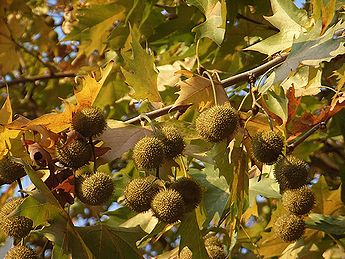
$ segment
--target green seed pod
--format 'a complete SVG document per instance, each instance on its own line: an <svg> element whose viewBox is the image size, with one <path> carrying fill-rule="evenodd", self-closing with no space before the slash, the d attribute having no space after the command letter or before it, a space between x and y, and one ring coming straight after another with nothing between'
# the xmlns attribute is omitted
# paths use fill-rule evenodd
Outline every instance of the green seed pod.
<svg viewBox="0 0 345 259"><path fill-rule="evenodd" d="M0 160L0 176L1 182L9 184L26 175L23 165L20 164L15 162L14 161L11 157L7 156Z"/></svg>
<svg viewBox="0 0 345 259"><path fill-rule="evenodd" d="M206 110L199 115L196 121L196 129L200 135L202 137L210 142L219 142L227 138L231 138L234 134L239 126L239 117L237 112L234 108L223 105L217 105Z"/></svg>
<svg viewBox="0 0 345 259"><path fill-rule="evenodd" d="M79 168L83 166L88 163L88 162L91 158L91 147L86 141L79 139L70 142L64 145L60 143L58 144L56 149L57 153L57 157L60 162L64 165L68 167L75 168Z"/></svg>
<svg viewBox="0 0 345 259"><path fill-rule="evenodd" d="M296 189L303 186L307 184L308 173L309 167L307 163L291 155L286 157L280 157L275 165L274 172L275 177L277 181L280 185L281 190L286 191L284 190L291 189Z"/></svg>
<svg viewBox="0 0 345 259"><path fill-rule="evenodd" d="M102 172L97 172L85 178L80 181L76 180L76 195L83 203L94 206L103 204L109 200L112 196L114 189L114 184L112 179L109 175Z"/></svg>
<svg viewBox="0 0 345 259"><path fill-rule="evenodd" d="M254 135L252 142L252 146L254 155L257 160L265 164L269 164L270 165L276 162L278 158L282 152L284 145L284 141L282 135L278 133L272 131L269 131L265 132L259 132Z"/></svg>
<svg viewBox="0 0 345 259"><path fill-rule="evenodd" d="M304 215L309 213L312 209L315 204L315 197L312 191L306 186L302 186L301 188L296 189L286 190L283 195L283 206L289 211L294 214L299 215Z"/></svg>
<svg viewBox="0 0 345 259"><path fill-rule="evenodd" d="M37 259L39 258L37 254L32 250L26 247L21 245L19 245L12 247L7 253L4 259Z"/></svg>
<svg viewBox="0 0 345 259"><path fill-rule="evenodd" d="M273 227L273 231L277 237L278 237L285 242L293 242L299 239L303 236L305 228L305 224L302 218L292 214L287 214L289 215L284 215L278 218L275 223Z"/></svg>
<svg viewBox="0 0 345 259"><path fill-rule="evenodd" d="M185 147L185 144L183 138L176 128L172 126L165 126L161 129L159 139L162 141L163 145L164 154L166 158L168 158L172 159L176 157L182 153Z"/></svg>
<svg viewBox="0 0 345 259"><path fill-rule="evenodd" d="M162 163L164 157L164 153L163 144L158 138L154 137L144 137L144 138L138 141L134 147L133 152L133 159L137 167L141 169L146 169L148 170L156 168Z"/></svg>
<svg viewBox="0 0 345 259"><path fill-rule="evenodd" d="M7 217L1 220L0 224L1 228L6 235L9 236L16 238L23 238L28 235L31 230L32 230L33 222L32 220L24 216L14 216L12 217Z"/></svg>
<svg viewBox="0 0 345 259"><path fill-rule="evenodd" d="M94 107L85 107L73 114L72 121L72 128L78 132L85 137L90 137L99 135L103 132L107 125L106 120L103 113L101 109Z"/></svg>
<svg viewBox="0 0 345 259"><path fill-rule="evenodd" d="M202 197L202 190L199 184L194 180L191 178L184 177L180 178L169 187L179 192L182 196L184 201L185 207L185 212L188 212L193 210L200 204Z"/></svg>
<svg viewBox="0 0 345 259"><path fill-rule="evenodd" d="M149 210L151 205L151 202L156 194L159 192L159 187L150 176L145 178L140 178L134 179L130 182L129 182L124 191L125 201L127 207L134 211L139 212L143 212Z"/></svg>
<svg viewBox="0 0 345 259"><path fill-rule="evenodd" d="M171 189L163 190L159 191L151 202L151 207L156 217L163 222L168 223L174 223L183 217L184 209L184 202L181 194L175 190Z"/></svg>

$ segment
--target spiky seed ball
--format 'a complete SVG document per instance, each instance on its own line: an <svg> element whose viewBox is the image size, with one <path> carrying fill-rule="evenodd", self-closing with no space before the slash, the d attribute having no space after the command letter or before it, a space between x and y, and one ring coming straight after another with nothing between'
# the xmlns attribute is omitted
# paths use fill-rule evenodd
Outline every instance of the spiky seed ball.
<svg viewBox="0 0 345 259"><path fill-rule="evenodd" d="M183 178L180 178L169 187L179 192L182 196L184 201L185 207L185 212L188 212L193 210L200 204L202 197L202 190L200 186L194 179L185 177L181 177Z"/></svg>
<svg viewBox="0 0 345 259"><path fill-rule="evenodd" d="M94 107L85 107L75 113L72 118L72 128L76 130L78 132L85 137L89 137L96 136L102 133L107 125L106 120L103 113L101 109Z"/></svg>
<svg viewBox="0 0 345 259"><path fill-rule="evenodd" d="M13 198L6 202L2 208L0 210L0 219L4 217L6 217L18 207L21 205L24 200L24 198L16 197L18 198Z"/></svg>
<svg viewBox="0 0 345 259"><path fill-rule="evenodd" d="M278 237L285 242L293 242L301 238L304 233L305 228L305 224L302 218L298 216L292 214L288 214L286 215L280 216L276 221L273 226L273 231L277 237Z"/></svg>
<svg viewBox="0 0 345 259"><path fill-rule="evenodd" d="M225 139L233 136L237 129L239 124L239 117L237 112L234 108L223 105L217 105L206 110L199 115L196 121L196 129L200 135L200 136L210 142L219 142Z"/></svg>
<svg viewBox="0 0 345 259"><path fill-rule="evenodd" d="M291 155L286 157L280 157L275 165L274 170L274 175L277 181L280 185L281 190L285 191L287 189L295 189L301 187L307 183L308 173L309 167L307 163Z"/></svg>
<svg viewBox="0 0 345 259"><path fill-rule="evenodd" d="M126 205L132 210L138 212L143 212L149 210L151 206L151 202L156 194L159 192L159 186L155 183L153 178L149 177L144 178L140 178L134 179L128 183L124 191L125 201Z"/></svg>
<svg viewBox="0 0 345 259"><path fill-rule="evenodd" d="M77 180L76 185L76 195L83 203L94 206L103 204L108 201L111 197L113 193L114 189L114 184L112 178L107 174L103 172L96 172L90 176L83 179L80 183Z"/></svg>
<svg viewBox="0 0 345 259"><path fill-rule="evenodd" d="M170 158L172 159L176 157L182 153L185 147L184 139L177 129L173 126L164 126L160 131L158 135L159 135L159 139L162 141L163 145L164 154L166 158Z"/></svg>
<svg viewBox="0 0 345 259"><path fill-rule="evenodd" d="M16 246L15 246L8 251L5 257L5 259L37 259L39 258L37 254L32 250L26 247L27 246L18 245Z"/></svg>
<svg viewBox="0 0 345 259"><path fill-rule="evenodd" d="M154 137L144 137L135 144L133 151L133 159L137 167L141 169L147 169L147 170L156 168L161 164L164 157L164 153L163 144L158 138Z"/></svg>
<svg viewBox="0 0 345 259"><path fill-rule="evenodd" d="M151 203L151 207L156 217L163 222L168 223L174 223L183 217L184 207L184 202L181 194L175 190L171 189L165 189L167 190L162 190L156 194Z"/></svg>
<svg viewBox="0 0 345 259"><path fill-rule="evenodd" d="M283 195L283 206L289 211L294 214L299 215L304 215L309 213L312 209L315 203L315 197L312 191L306 186L302 186L301 188L297 189L286 190Z"/></svg>
<svg viewBox="0 0 345 259"><path fill-rule="evenodd" d="M217 236L213 235L208 235L204 238L204 242L205 246L218 246L222 248L223 248L223 244L221 242L218 238Z"/></svg>
<svg viewBox="0 0 345 259"><path fill-rule="evenodd" d="M275 163L282 152L284 146L284 142L283 138L281 134L273 131L268 131L266 132L259 132L255 134L252 140L252 143L253 153L256 159L262 163L271 165L271 164Z"/></svg>
<svg viewBox="0 0 345 259"><path fill-rule="evenodd" d="M89 144L84 140L80 139L76 139L66 144L59 143L56 148L58 160L64 165L68 167L75 168L79 168L87 164L91 157L91 148Z"/></svg>
<svg viewBox="0 0 345 259"><path fill-rule="evenodd" d="M15 162L11 157L7 156L0 160L0 177L4 183L5 183L9 184L22 177L26 175L23 165L20 164Z"/></svg>
<svg viewBox="0 0 345 259"><path fill-rule="evenodd" d="M32 230L33 222L31 219L24 216L14 216L12 217L7 217L2 219L0 223L1 228L6 235L9 236L16 238L23 238L28 235L31 230Z"/></svg>
<svg viewBox="0 0 345 259"><path fill-rule="evenodd" d="M226 257L226 255L224 251L223 247L212 245L210 246L206 246L206 250L208 254L211 259L225 259Z"/></svg>
<svg viewBox="0 0 345 259"><path fill-rule="evenodd" d="M184 247L181 251L179 257L179 259L192 259L192 254L191 250L187 247Z"/></svg>

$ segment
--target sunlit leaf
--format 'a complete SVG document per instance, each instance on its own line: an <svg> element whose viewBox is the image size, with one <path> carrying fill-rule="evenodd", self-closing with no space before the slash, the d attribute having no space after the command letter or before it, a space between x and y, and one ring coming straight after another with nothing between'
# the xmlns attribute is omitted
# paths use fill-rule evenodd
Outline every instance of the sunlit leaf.
<svg viewBox="0 0 345 259"><path fill-rule="evenodd" d="M289 48L293 44L293 40L298 37L302 33L304 29L310 26L310 22L307 15L306 11L302 9L297 8L292 1L276 0L271 0L271 4L273 13L273 16L265 17L271 24L280 30L278 33L266 39L245 49L248 50L254 50L266 54L270 56L282 50Z"/></svg>
<svg viewBox="0 0 345 259"><path fill-rule="evenodd" d="M211 81L207 78L195 75L190 78L186 80L179 83L178 85L180 89L179 96L177 100L175 101L174 106L181 105L194 104L200 111L213 105L214 103L214 97L212 85ZM222 85L215 80L213 81L214 85L218 104L223 104L228 102L228 98L226 94Z"/></svg>
<svg viewBox="0 0 345 259"><path fill-rule="evenodd" d="M157 86L157 73L155 69L154 60L154 56L142 48L138 40L132 30L132 41L131 43L132 49L130 52L122 51L122 55L125 61L125 66L120 68L124 76L125 76L126 82L133 90L130 94L134 98L138 100L142 99L143 100L147 99L153 102L160 102L161 98Z"/></svg>
<svg viewBox="0 0 345 259"><path fill-rule="evenodd" d="M135 242L144 236L145 232L139 227L128 228L118 227L110 227L105 224L101 223L93 226L78 228L78 232L92 252L95 258L117 258L121 259L134 258L142 258L140 251L135 247Z"/></svg>
<svg viewBox="0 0 345 259"><path fill-rule="evenodd" d="M105 131L102 135L102 141L104 142L104 146L112 149L101 158L110 161L116 158L121 157L122 154L130 149L143 137L151 135L152 131L143 127L136 126L132 125L119 121L108 120L108 126Z"/></svg>
<svg viewBox="0 0 345 259"><path fill-rule="evenodd" d="M313 213L308 216L310 218L306 222L307 227L319 230L328 233L332 234L341 235L345 233L345 217L343 216L339 216L335 217L327 216L320 214Z"/></svg>
<svg viewBox="0 0 345 259"><path fill-rule="evenodd" d="M178 230L178 233L181 237L180 246L180 251L186 246L191 250L193 254L193 258L207 258L208 256L205 247L203 237L200 231L196 216L194 211L189 213L183 218Z"/></svg>

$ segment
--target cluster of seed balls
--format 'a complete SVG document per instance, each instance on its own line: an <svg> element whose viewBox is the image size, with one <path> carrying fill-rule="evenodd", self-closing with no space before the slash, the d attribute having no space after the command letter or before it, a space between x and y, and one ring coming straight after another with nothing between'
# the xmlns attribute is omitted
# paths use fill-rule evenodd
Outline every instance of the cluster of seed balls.
<svg viewBox="0 0 345 259"><path fill-rule="evenodd" d="M307 163L291 155L285 157L281 155L284 147L284 140L281 134L271 131L261 132L256 133L252 140L252 146L254 157L259 161L265 164L274 164L274 174L275 178L279 184L280 188L283 193L283 205L288 213L278 218L275 223L273 229L274 233L285 242L290 242L295 241L302 237L305 229L305 225L302 216L308 214L313 208L315 201L315 197L312 191L307 186L308 171L309 167Z"/></svg>
<svg viewBox="0 0 345 259"><path fill-rule="evenodd" d="M92 146L89 144L93 137L98 136L105 130L107 123L102 110L96 107L88 106L83 107L73 114L72 119L72 128L79 133L81 137L64 142L60 142L57 144L56 151L57 158L62 165L76 170L84 166L92 159ZM75 188L76 196L79 200L86 204L95 206L103 204L110 199L114 190L114 184L111 177L107 174L103 172L86 172L82 174L76 174Z"/></svg>
<svg viewBox="0 0 345 259"><path fill-rule="evenodd" d="M165 126L160 129L156 130L155 136L148 136L143 138L137 142L133 149L133 157L134 162L139 169L149 170L157 168L161 165L164 159L171 159L175 158L181 154L185 148L185 144L183 138L177 129L173 126Z"/></svg>
<svg viewBox="0 0 345 259"><path fill-rule="evenodd" d="M227 256L224 250L223 244L221 242L215 235L206 235L204 239L204 242L207 253L210 259L225 259ZM181 252L179 256L179 259L193 259L192 252L188 247L184 247Z"/></svg>
<svg viewBox="0 0 345 259"><path fill-rule="evenodd" d="M30 218L23 216L11 216L10 214L20 206L24 200L23 198L13 198L7 202L0 210L0 227L2 231L7 235L5 236L13 237L14 239L19 240L27 236L33 228L33 222ZM17 245L9 250L4 259L16 259L20 258L23 259L39 259L36 253L30 249L26 247L21 245Z"/></svg>
<svg viewBox="0 0 345 259"><path fill-rule="evenodd" d="M169 183L168 187L162 187L157 183L158 179L152 176L150 176L143 178L136 178L129 182L124 191L125 203L127 207L136 212L144 212L151 209L156 217L161 221L170 224L182 219L184 214L191 211L197 207L201 201L202 197L202 190L199 184L191 178L184 177L180 178L174 182Z"/></svg>

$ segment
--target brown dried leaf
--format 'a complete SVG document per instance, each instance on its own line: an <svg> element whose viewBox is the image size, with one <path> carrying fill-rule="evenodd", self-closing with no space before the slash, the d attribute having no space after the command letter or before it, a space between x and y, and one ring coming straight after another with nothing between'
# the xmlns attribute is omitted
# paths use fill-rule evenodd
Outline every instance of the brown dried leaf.
<svg viewBox="0 0 345 259"><path fill-rule="evenodd" d="M288 101L288 117L286 125L288 125L291 120L295 115L296 113L298 108L301 101L301 97L297 98L295 96L295 91L294 84L292 84L290 88L287 90L286 94Z"/></svg>
<svg viewBox="0 0 345 259"><path fill-rule="evenodd" d="M183 105L193 104L197 106L198 110L201 111L213 105L214 103L214 99L212 87L212 84L210 80L204 77L198 75L194 75L194 76L184 81L182 81L177 85L180 89L179 96L177 100L175 101L174 106ZM215 87L217 98L218 104L223 104L229 102L227 95L223 87L219 81L213 80Z"/></svg>

